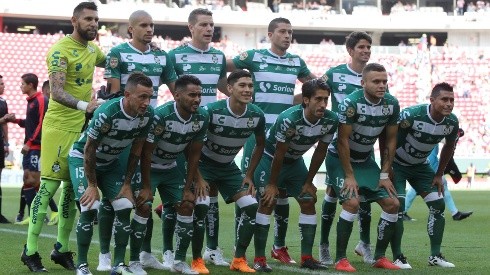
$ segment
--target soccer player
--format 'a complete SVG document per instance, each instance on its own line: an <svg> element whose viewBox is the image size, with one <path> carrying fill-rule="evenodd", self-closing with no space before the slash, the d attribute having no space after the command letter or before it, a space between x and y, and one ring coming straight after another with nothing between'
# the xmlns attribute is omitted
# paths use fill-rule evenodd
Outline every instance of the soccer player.
<svg viewBox="0 0 490 275"><path fill-rule="evenodd" d="M228 91L226 88L226 58L223 52L210 46L214 32L214 24L212 12L206 9L198 8L190 12L188 19L188 27L191 34L191 41L170 51L169 54L173 63L176 72L178 76L186 74L190 74L199 78L202 84L202 94L200 106L204 106L217 100L217 88L220 87L220 91L228 95ZM192 250L197 253L198 250L202 250L203 242L201 237L206 230L207 244L204 255L204 260L219 266L229 266L229 263L224 260L221 250L218 246L219 222L218 193L218 188L214 183L210 183L209 199L201 200L196 202L194 216L194 232L192 244ZM164 251L164 264L170 267L173 255L168 251ZM176 220L172 215L168 215L168 209L163 209L163 218ZM171 222L167 221L166 224L171 226L167 230L173 230ZM183 161L184 157L179 157L177 161ZM185 168L184 164L179 166ZM150 247L149 244L144 247Z"/></svg>
<svg viewBox="0 0 490 275"><path fill-rule="evenodd" d="M152 195L157 188L165 206L169 210L168 214L176 215L176 221L163 219L162 224L162 230L168 228L167 222L174 222L174 231L163 231L163 251L173 251L172 239L175 233L176 247L171 271L187 274L198 274L185 262L187 250L193 235L193 214L195 202L205 199L207 184L197 173L199 159L209 122L209 114L199 106L201 98L201 82L197 77L190 75L183 75L178 78L175 84L174 100L159 106L155 109L155 118L144 146L141 161L142 180L144 185L151 181ZM183 175L176 161L178 155L185 151L187 159L187 174ZM148 212L144 215L150 215L150 208L145 208Z"/></svg>
<svg viewBox="0 0 490 275"><path fill-rule="evenodd" d="M60 200L63 215L59 217L57 241L51 254L51 260L69 270L75 270L73 255L69 247L69 236L72 230L77 210L75 204L73 191L68 169L67 156L72 145L79 138L81 129L85 121L85 113L92 113L99 104L96 99L92 99L92 85L95 66L104 66L105 56L93 41L97 35L98 19L97 6L92 2L82 2L75 7L71 20L74 30L72 34L66 36L55 43L47 53L47 62L51 92L51 98L46 115L43 122L41 146L43 150L41 157L41 185L39 191L34 199L31 211L27 242L21 257L22 262L32 271L37 272L46 270L42 264L38 249L38 239L41 231L49 200L55 193L63 180L63 185Z"/></svg>
<svg viewBox="0 0 490 275"><path fill-rule="evenodd" d="M271 44L270 49L256 49L245 51L231 60L227 60L227 70L232 71L236 69L247 69L252 73L254 84L254 89L253 102L264 111L266 119L266 129L269 129L275 121L279 114L293 105L293 103L297 104L302 102L301 95L294 96L295 85L297 79L303 82L316 77L310 71L302 58L287 51L291 45L293 30L290 21L285 18L275 18L269 23L268 30L268 34ZM280 192L278 200L274 210L275 214L275 232L274 245L271 252L271 256L285 263L295 263L289 255L285 243L289 214L289 204L287 194ZM255 145L254 136L250 137L244 147L241 168L244 174L249 166L250 157ZM236 218L240 217L240 213L236 211Z"/></svg>
<svg viewBox="0 0 490 275"><path fill-rule="evenodd" d="M299 224L301 243L301 267L315 270L327 268L312 257L312 250L316 229L316 212L315 208L316 196L316 188L312 181L325 158L327 148L337 129L338 123L337 114L326 109L331 90L322 79L313 79L304 83L302 87L303 103L289 108L280 114L266 134L266 145L264 154L254 175L255 182L258 192L261 197L256 219L255 234L255 250L254 269L260 272L268 272L272 271L266 260L265 251L270 223L270 216L276 203L276 198L280 189L289 196L293 197L298 201L301 211L299 218ZM305 166L303 155L318 142L313 154L309 169Z"/></svg>
<svg viewBox="0 0 490 275"><path fill-rule="evenodd" d="M431 253L428 261L431 266L452 267L456 266L446 260L441 253L441 246L445 224L444 212L445 206L443 197L444 189L442 177L446 166L453 154L456 140L458 135L459 123L457 118L452 112L454 105L454 96L453 87L443 82L435 85L431 91L430 104L422 104L409 107L400 112L400 129L398 133L396 154L393 166L395 186L399 197L400 203L399 215L395 233L392 243L392 249L394 257L394 263L400 267L407 269L411 268L401 250L401 242L404 228L403 223L403 212L405 208L405 186L407 181L424 200L429 209L429 213L427 229L430 241ZM446 139L441 151L437 172L433 170L427 160L432 150L442 139Z"/></svg>
<svg viewBox="0 0 490 275"><path fill-rule="evenodd" d="M372 39L370 35L365 32L357 31L349 34L346 39L345 45L348 53L352 60L349 63L343 64L330 68L325 74L326 81L332 92L331 101L332 111L339 113L339 104L342 103L346 96L358 89L362 89L361 83L363 70L370 58ZM322 264L330 265L334 262L330 255L329 244L329 236L331 227L335 218L337 202L338 200L333 187L329 186L328 177L326 181L327 187L322 206L320 243L319 250L319 259ZM363 256L365 262L371 264L374 262L371 250L370 241L371 207L369 203L361 202L358 216L359 220L360 236L360 240L355 249L356 254Z"/></svg>
<svg viewBox="0 0 490 275"><path fill-rule="evenodd" d="M372 63L365 66L363 70L361 84L363 88L355 91L348 95L338 107L339 126L338 133L331 144L326 159L326 166L329 182L340 200L342 208L337 225L337 245L335 269L341 271L354 272L355 268L349 263L346 254L347 245L352 231L353 223L357 215L360 202L364 201L368 202L375 201L381 206L382 211L378 226L378 233L373 266L378 268L395 269L400 269L385 258L385 251L390 241L397 221L397 213L399 205L393 185L388 175L391 168L396 146L396 135L398 127L399 105L397 100L393 96L386 92L387 82L387 72L381 64ZM374 144L384 129L386 132L385 149L382 153L381 160L382 165L381 170L371 156Z"/></svg>
<svg viewBox="0 0 490 275"><path fill-rule="evenodd" d="M153 94L150 105L156 107L159 87L164 82L173 93L177 77L168 54L162 50L153 50L150 46L154 31L153 18L145 11L139 10L132 13L129 18L129 26L128 30L132 37L130 41L114 47L108 53L104 77L106 78L111 93L122 95L128 78L132 71L142 72L152 80L153 86ZM142 210L137 207L135 217L132 221L133 231L130 244L130 259L129 266L132 271L141 274L147 274L142 268L142 264L147 268L163 269L162 265L151 253L151 249L140 254L143 239L138 236L145 236L145 230L150 240L153 229L153 220L150 215L143 217L142 213L147 211ZM114 212L106 198L103 198L98 217L99 221L99 235L101 251L99 255L99 264L96 270L103 271L111 270L111 263L110 244ZM141 179L140 170L138 167L133 182L133 191L136 195L141 188ZM127 159L130 150L127 148L121 159ZM139 224L140 218L148 219L146 224ZM138 207L148 207L144 203ZM148 244L147 248L152 247Z"/></svg>
<svg viewBox="0 0 490 275"><path fill-rule="evenodd" d="M1 173L5 165L5 158L8 154L9 150L8 135L8 128L7 121L8 116L4 117L8 114L8 106L6 101L1 95L3 95L5 89L5 85L3 80L3 76L0 75L0 125L1 125L0 130L0 183L1 181ZM0 223L6 224L11 222L2 214L2 191L0 185Z"/></svg>
<svg viewBox="0 0 490 275"><path fill-rule="evenodd" d="M115 98L107 102L97 109L92 120L78 141L74 143L73 147L69 154L70 173L77 200L79 200L81 208L80 215L77 225L77 237L78 253L77 274L90 274L87 258L93 232L93 221L100 205L99 188L102 192L103 196L108 199L114 210L117 221L114 226L115 249L113 274L123 274L132 273L124 263L125 252L129 237L134 229L130 224L130 216L134 203L134 199L131 188L131 181L139 161L141 151L153 118L153 109L150 105L150 100L153 94L152 80L141 73L133 73L129 77L125 86L124 97ZM149 184L144 186L136 200L138 204L147 202L150 192ZM127 147L131 148L128 160L123 160L121 156ZM144 221L141 217L135 216L135 219Z"/></svg>
<svg viewBox="0 0 490 275"><path fill-rule="evenodd" d="M203 108L209 112L210 120L206 141L203 148L199 165L200 172L206 182L217 186L226 203L236 202L241 211L234 258L230 266L230 270L237 270L241 272L255 272L255 270L249 267L246 260L245 253L253 235L255 220L258 204L254 196L255 191L253 181L254 172L261 158L265 144L265 117L261 109L252 104L253 85L251 73L243 70L238 70L231 73L228 78L228 93L230 97L208 105ZM244 176L241 171L235 163L234 159L251 134L255 135L257 143L251 159L250 166ZM206 275L209 271L205 266L201 254L204 235L203 231L199 238L193 237L193 256L192 269ZM197 234L195 225L194 230L194 236ZM199 211L196 206L195 212ZM197 247L198 243L202 246Z"/></svg>

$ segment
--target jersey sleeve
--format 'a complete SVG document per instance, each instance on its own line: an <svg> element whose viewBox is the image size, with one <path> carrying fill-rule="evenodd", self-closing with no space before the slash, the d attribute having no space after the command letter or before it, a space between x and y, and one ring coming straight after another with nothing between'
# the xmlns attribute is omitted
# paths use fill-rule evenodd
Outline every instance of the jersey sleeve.
<svg viewBox="0 0 490 275"><path fill-rule="evenodd" d="M450 141L454 141L457 140L458 136L459 124L459 122L456 116L452 115L448 118L450 118L454 121L453 122L452 124L453 128L450 134L446 136L446 140Z"/></svg>
<svg viewBox="0 0 490 275"><path fill-rule="evenodd" d="M149 118L149 120L145 127L144 127L140 133L137 137L139 138L143 138L148 136L149 131L152 125L154 117L154 110L152 106L148 106Z"/></svg>
<svg viewBox="0 0 490 275"><path fill-rule="evenodd" d="M165 52L165 59L167 60L166 64L163 68L162 73L160 78L161 78L162 83L168 83L175 82L177 79L177 75L175 71L174 65L174 61L172 61L168 53Z"/></svg>
<svg viewBox="0 0 490 275"><path fill-rule="evenodd" d="M353 102L348 98L347 98L341 103L339 103L339 111L338 115L339 123L346 124L352 124L356 121L357 115L357 110Z"/></svg>
<svg viewBox="0 0 490 275"><path fill-rule="evenodd" d="M65 52L61 50L56 46L55 46L48 52L46 62L47 60L48 74L51 74L57 72L67 73L68 61L68 59Z"/></svg>
<svg viewBox="0 0 490 275"><path fill-rule="evenodd" d="M400 123L399 119L400 113L400 107L399 103L395 98L393 105L393 112L389 119L387 123L387 125L396 125Z"/></svg>
<svg viewBox="0 0 490 275"><path fill-rule="evenodd" d="M276 141L286 143L284 142L288 142L297 134L296 131L296 127L294 123L287 117L283 116L280 115L277 120L276 123L277 124L275 128L276 131L274 136L275 136Z"/></svg>
<svg viewBox="0 0 490 275"><path fill-rule="evenodd" d="M161 140L163 136L165 133L165 122L158 114L154 114L152 121L149 128L147 136L146 141L150 143L156 143Z"/></svg>
<svg viewBox="0 0 490 275"><path fill-rule="evenodd" d="M327 131L322 137L320 140L325 143L330 143L333 139L333 137L338 127L338 119L336 115L337 114L332 114L327 121L327 125L324 126L326 126L328 130Z"/></svg>
<svg viewBox="0 0 490 275"><path fill-rule="evenodd" d="M106 56L102 50L98 46L94 44L94 48L95 47L97 52L97 56L95 65L104 64L104 63L106 60Z"/></svg>
<svg viewBox="0 0 490 275"><path fill-rule="evenodd" d="M266 126L265 128L266 123L265 120L265 116L263 112L261 110L259 122L254 132L255 136L264 136L265 134Z"/></svg>
<svg viewBox="0 0 490 275"><path fill-rule="evenodd" d="M208 112L203 110L202 113L201 111L203 121L202 126L199 130L197 134L194 136L193 141L202 142L206 139L207 135L207 131L209 126L209 120L210 118Z"/></svg>
<svg viewBox="0 0 490 275"><path fill-rule="evenodd" d="M99 141L111 130L112 126L112 121L111 116L106 113L108 113L106 108L98 108L95 112L93 117L91 120L87 129L87 136L97 141ZM110 104L105 104L108 105Z"/></svg>
<svg viewBox="0 0 490 275"><path fill-rule="evenodd" d="M249 69L252 65L252 61L254 52L253 50L249 50L241 53L233 58L233 62L236 68L239 69Z"/></svg>
<svg viewBox="0 0 490 275"><path fill-rule="evenodd" d="M105 79L110 78L121 79L121 65L122 67L121 57L119 52L116 48L112 48L109 52L106 58L106 60L104 76Z"/></svg>
<svg viewBox="0 0 490 275"><path fill-rule="evenodd" d="M300 72L299 70L298 78L303 78L308 76L312 73L311 72L307 66L305 61L304 60L300 58Z"/></svg>

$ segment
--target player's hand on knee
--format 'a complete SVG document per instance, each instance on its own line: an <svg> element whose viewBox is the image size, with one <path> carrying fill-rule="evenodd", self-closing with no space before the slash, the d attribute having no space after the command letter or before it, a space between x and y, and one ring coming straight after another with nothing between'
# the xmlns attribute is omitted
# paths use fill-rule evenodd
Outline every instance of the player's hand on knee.
<svg viewBox="0 0 490 275"><path fill-rule="evenodd" d="M90 210L95 201L99 201L100 200L100 196L97 187L93 186L94 185L89 185L80 199L80 204L83 206L89 208Z"/></svg>
<svg viewBox="0 0 490 275"><path fill-rule="evenodd" d="M131 203L135 204L135 202L131 188L131 185L129 184L123 184L123 185L119 193L116 197L116 199L124 198L128 199Z"/></svg>
<svg viewBox="0 0 490 275"><path fill-rule="evenodd" d="M358 185L355 179L356 178L352 178L346 177L344 180L343 186L340 191L341 195L349 199L352 198L357 198L359 197L358 192Z"/></svg>
<svg viewBox="0 0 490 275"><path fill-rule="evenodd" d="M389 178L387 179L380 179L379 182L379 188L384 188L388 193L391 198L395 198L397 197L397 193L396 190L393 185L390 179Z"/></svg>
<svg viewBox="0 0 490 275"><path fill-rule="evenodd" d="M146 188L142 188L144 189L141 189L136 199L136 206L141 206L148 202L153 202L153 196L151 190Z"/></svg>
<svg viewBox="0 0 490 275"><path fill-rule="evenodd" d="M275 203L275 200L279 193L277 185L275 185L267 184L265 188L264 193L261 200L265 206L270 207Z"/></svg>

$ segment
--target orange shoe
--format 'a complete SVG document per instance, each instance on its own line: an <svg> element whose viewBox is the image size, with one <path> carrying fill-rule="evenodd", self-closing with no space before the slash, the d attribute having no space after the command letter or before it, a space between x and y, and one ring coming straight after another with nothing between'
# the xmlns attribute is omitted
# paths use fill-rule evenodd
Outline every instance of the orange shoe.
<svg viewBox="0 0 490 275"><path fill-rule="evenodd" d="M396 270L400 269L400 267L394 264L385 257L382 257L375 261L375 262L373 265L373 267L378 268L380 268L392 270Z"/></svg>
<svg viewBox="0 0 490 275"><path fill-rule="evenodd" d="M230 265L230 270L236 271L235 270L246 273L255 273L256 271L248 266L247 262L244 256L239 258L233 258L233 259Z"/></svg>
<svg viewBox="0 0 490 275"><path fill-rule="evenodd" d="M200 274L208 274L210 273L208 269L206 268L204 260L201 258L196 258L198 259L194 259L191 264L191 269L198 272Z"/></svg>
<svg viewBox="0 0 490 275"><path fill-rule="evenodd" d="M349 262L347 258L341 258L335 265L335 269L339 271L350 272L355 272L356 270Z"/></svg>

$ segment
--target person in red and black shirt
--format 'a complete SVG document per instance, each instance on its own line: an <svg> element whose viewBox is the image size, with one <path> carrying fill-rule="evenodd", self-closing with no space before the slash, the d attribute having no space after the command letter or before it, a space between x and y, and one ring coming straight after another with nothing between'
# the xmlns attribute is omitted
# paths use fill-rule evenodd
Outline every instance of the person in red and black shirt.
<svg viewBox="0 0 490 275"><path fill-rule="evenodd" d="M8 154L8 129L7 125L8 119L8 109L7 102L1 96L4 92L5 86L3 80L3 78L0 74L0 178L2 170L5 166L5 158ZM2 191L0 186L0 223L10 223L2 214Z"/></svg>

